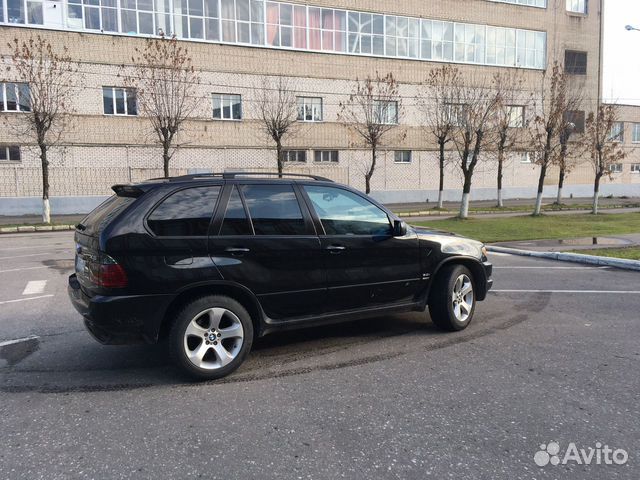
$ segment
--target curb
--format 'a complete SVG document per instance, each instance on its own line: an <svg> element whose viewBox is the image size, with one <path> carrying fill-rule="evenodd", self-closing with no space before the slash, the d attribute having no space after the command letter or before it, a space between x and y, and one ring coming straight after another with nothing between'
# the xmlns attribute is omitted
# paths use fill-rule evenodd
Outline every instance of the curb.
<svg viewBox="0 0 640 480"><path fill-rule="evenodd" d="M573 253L557 252L540 252L488 245L487 248L489 252L503 253L524 256L584 264L602 266L606 266L623 269L630 270L640 271L640 261L598 256L586 255Z"/></svg>
<svg viewBox="0 0 640 480"><path fill-rule="evenodd" d="M43 232L75 230L75 225L48 225L32 226L24 225L26 226L8 227L0 227L0 234L23 233Z"/></svg>
<svg viewBox="0 0 640 480"><path fill-rule="evenodd" d="M449 216L458 214L460 210L428 210L430 211L408 212L395 213L400 217L428 217ZM524 215L531 213L533 207L528 210L505 210L501 211L488 209L489 210L476 210L468 212L470 216L477 215L483 215L488 214L501 215L522 213ZM583 208L561 207L563 208L546 209L542 208L542 213L566 212L589 212L592 210ZM632 204L630 205L609 205L605 207L600 207L600 210L625 209L635 209L640 208L640 204Z"/></svg>

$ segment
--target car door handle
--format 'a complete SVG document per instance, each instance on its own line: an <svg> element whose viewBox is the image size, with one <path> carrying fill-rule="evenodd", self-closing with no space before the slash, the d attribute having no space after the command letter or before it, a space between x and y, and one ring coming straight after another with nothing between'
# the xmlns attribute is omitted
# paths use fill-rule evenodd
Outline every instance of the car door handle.
<svg viewBox="0 0 640 480"><path fill-rule="evenodd" d="M239 247L227 247L226 249L225 247L225 252L230 253L231 253L232 255L250 253L250 249L249 248Z"/></svg>
<svg viewBox="0 0 640 480"><path fill-rule="evenodd" d="M326 247L326 250L333 254L338 254L346 250L346 247L341 245L331 245Z"/></svg>

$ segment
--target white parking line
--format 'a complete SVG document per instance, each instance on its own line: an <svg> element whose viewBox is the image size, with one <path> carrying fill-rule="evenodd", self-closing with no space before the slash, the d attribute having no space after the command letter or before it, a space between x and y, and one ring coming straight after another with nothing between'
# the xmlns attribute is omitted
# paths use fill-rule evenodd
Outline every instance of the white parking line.
<svg viewBox="0 0 640 480"><path fill-rule="evenodd" d="M46 255L50 255L53 253L51 252L45 252L41 253L24 255L18 255L6 257L0 257L0 260L10 259L28 257L39 256Z"/></svg>
<svg viewBox="0 0 640 480"><path fill-rule="evenodd" d="M25 298L12 300L2 301L0 301L0 305L25 301L46 298L55 296L52 294L47 294L49 295L45 295L34 297Z"/></svg>
<svg viewBox="0 0 640 480"><path fill-rule="evenodd" d="M0 342L0 347L2 347L10 345L34 340L39 338L39 337L35 335L30 335L32 336L17 339Z"/></svg>
<svg viewBox="0 0 640 480"><path fill-rule="evenodd" d="M37 281L29 281L26 286L21 295L31 295L40 294L44 292L48 280L39 280Z"/></svg>
<svg viewBox="0 0 640 480"><path fill-rule="evenodd" d="M499 289L493 290L493 289L489 292L498 293L558 293L581 294L639 294L640 291L610 290L526 290L504 289Z"/></svg>
<svg viewBox="0 0 640 480"><path fill-rule="evenodd" d="M546 266L494 266L493 269L529 269L552 270L578 270L601 269L607 269L611 267L605 266L589 266L583 267L561 266L552 267Z"/></svg>
<svg viewBox="0 0 640 480"><path fill-rule="evenodd" d="M10 269L4 270L0 270L0 273L14 272L26 270L32 270L36 269L51 268L47 266L38 266L36 267L27 267Z"/></svg>

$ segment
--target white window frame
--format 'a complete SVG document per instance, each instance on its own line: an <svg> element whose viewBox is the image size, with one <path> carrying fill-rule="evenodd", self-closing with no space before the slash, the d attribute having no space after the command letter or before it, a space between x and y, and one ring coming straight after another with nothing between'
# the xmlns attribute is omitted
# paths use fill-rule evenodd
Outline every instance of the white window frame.
<svg viewBox="0 0 640 480"><path fill-rule="evenodd" d="M625 124L621 120L613 123L611 130L609 133L608 141L615 142L624 143Z"/></svg>
<svg viewBox="0 0 640 480"><path fill-rule="evenodd" d="M0 82L0 88L2 91L2 101L0 104L0 112L7 113L19 113L30 112L32 109L27 110L21 109L21 92L19 86L22 85L26 85L28 91L29 87L28 84L24 82ZM16 110L7 110L7 89L10 84L15 89L16 105ZM29 97L29 103L31 103L31 99Z"/></svg>
<svg viewBox="0 0 640 480"><path fill-rule="evenodd" d="M22 161L22 151L20 145L0 145L0 151L4 152L5 159L0 159L0 163L18 163ZM17 147L19 159L10 159L10 149Z"/></svg>
<svg viewBox="0 0 640 480"><path fill-rule="evenodd" d="M212 93L212 119L220 121L232 121L239 122L243 120L244 116L243 107L242 96L241 94L223 93ZM240 109L240 118L233 118L233 100L235 96L239 99ZM220 110L221 114L219 118L214 116L215 108L215 101L217 96L220 96L221 106ZM227 100L229 101L230 117L228 118L224 117L224 106Z"/></svg>
<svg viewBox="0 0 640 480"><path fill-rule="evenodd" d="M524 128L526 123L525 124L526 107L521 105L507 105L509 120L508 128ZM514 117L514 111L518 115Z"/></svg>
<svg viewBox="0 0 640 480"><path fill-rule="evenodd" d="M572 13L576 13L585 15L588 14L588 0L566 0L566 11Z"/></svg>
<svg viewBox="0 0 640 480"><path fill-rule="evenodd" d="M374 114L377 119L381 125L399 125L399 114L398 110L399 102L392 100L382 100L378 99L373 101ZM393 114L393 118L390 118L390 114Z"/></svg>
<svg viewBox="0 0 640 480"><path fill-rule="evenodd" d="M300 149L288 149L283 151L283 161L287 163L294 164L307 163L307 151ZM294 155L294 159L290 158ZM299 158L302 156L302 159Z"/></svg>
<svg viewBox="0 0 640 480"><path fill-rule="evenodd" d="M324 121L324 117L323 98L321 97L298 96L297 99L298 115L297 120L302 122L315 123L320 123ZM311 108L311 120L306 119L307 108ZM319 119L316 119L316 114L319 113Z"/></svg>
<svg viewBox="0 0 640 480"><path fill-rule="evenodd" d="M632 126L632 143L636 143L634 144L640 143L640 123L634 123Z"/></svg>
<svg viewBox="0 0 640 480"><path fill-rule="evenodd" d="M630 170L632 174L640 174L640 163L635 163L630 165Z"/></svg>
<svg viewBox="0 0 640 480"><path fill-rule="evenodd" d="M138 109L137 94L135 99L136 103L136 113L129 113L129 107L128 102L129 96L129 92L133 91L135 95L135 89L128 88L124 87L119 87L103 86L103 114L107 116L138 116ZM110 89L112 96L112 103L113 113L108 113L104 111L104 89ZM116 106L116 91L123 91L124 101L124 113L118 113Z"/></svg>
<svg viewBox="0 0 640 480"><path fill-rule="evenodd" d="M413 155L411 150L398 150L394 151L394 163L397 164L411 164L413 159Z"/></svg>
<svg viewBox="0 0 640 480"><path fill-rule="evenodd" d="M339 150L314 150L314 163L339 163ZM317 159L318 155L320 156L320 160ZM335 157L335 160L332 158Z"/></svg>
<svg viewBox="0 0 640 480"><path fill-rule="evenodd" d="M517 152L517 153L520 157L520 161L519 163L523 165L530 165L535 163L535 152L532 152L528 151L526 152Z"/></svg>
<svg viewBox="0 0 640 480"><path fill-rule="evenodd" d="M612 174L616 174L623 173L623 164L621 163L616 163L614 164L610 164L609 167L609 172Z"/></svg>

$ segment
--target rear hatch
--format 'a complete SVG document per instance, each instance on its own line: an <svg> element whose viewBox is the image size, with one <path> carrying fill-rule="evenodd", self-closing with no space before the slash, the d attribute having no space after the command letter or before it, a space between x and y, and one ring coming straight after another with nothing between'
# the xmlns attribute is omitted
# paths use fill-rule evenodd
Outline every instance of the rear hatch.
<svg viewBox="0 0 640 480"><path fill-rule="evenodd" d="M124 272L117 262L100 250L100 236L107 226L112 222L129 206L136 201L136 197L114 195L97 207L76 226L75 240L76 244L75 271L78 281L83 291L90 296L95 293L106 288L123 288L126 284L126 276L122 277Z"/></svg>

